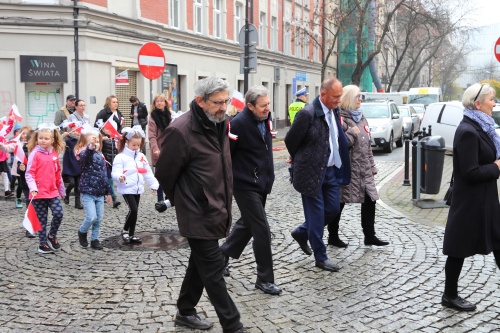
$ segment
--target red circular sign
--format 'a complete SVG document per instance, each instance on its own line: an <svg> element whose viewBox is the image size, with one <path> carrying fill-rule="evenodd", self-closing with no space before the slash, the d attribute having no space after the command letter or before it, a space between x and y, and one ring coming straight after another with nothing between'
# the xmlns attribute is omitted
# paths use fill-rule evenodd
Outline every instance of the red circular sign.
<svg viewBox="0 0 500 333"><path fill-rule="evenodd" d="M141 72L145 77L151 80L159 78L163 73L165 65L165 58L164 53L160 46L151 42L147 42L149 43L144 44L139 51L138 58L138 65Z"/></svg>
<svg viewBox="0 0 500 333"><path fill-rule="evenodd" d="M500 63L500 39L499 37L495 44L494 49L494 53L496 58Z"/></svg>

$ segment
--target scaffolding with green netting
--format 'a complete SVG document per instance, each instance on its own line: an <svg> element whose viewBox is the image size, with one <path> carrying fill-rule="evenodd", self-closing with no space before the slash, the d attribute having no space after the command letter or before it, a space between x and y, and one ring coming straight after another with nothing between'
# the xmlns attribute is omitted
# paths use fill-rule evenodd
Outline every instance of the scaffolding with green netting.
<svg viewBox="0 0 500 333"><path fill-rule="evenodd" d="M352 75L356 65L357 53L356 40L357 38L356 31L359 20L359 12L355 10L347 21L347 25L340 30L338 41L338 49L339 53L338 58L338 77L344 86L352 83ZM362 57L363 61L366 61L368 52L373 49L373 41L369 41L368 25L370 12L367 10L366 18L362 31L362 42L361 44L364 49L362 52ZM366 67L361 77L360 86L361 91L368 92L372 92L372 77L370 73L369 67ZM351 5L350 0L341 0L341 11L345 13L349 12L347 9ZM365 0L368 2L371 0Z"/></svg>

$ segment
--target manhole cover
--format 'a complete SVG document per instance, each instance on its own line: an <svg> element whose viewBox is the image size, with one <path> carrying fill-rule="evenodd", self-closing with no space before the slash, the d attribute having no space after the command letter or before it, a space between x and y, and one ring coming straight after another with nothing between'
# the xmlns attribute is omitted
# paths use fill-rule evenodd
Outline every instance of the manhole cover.
<svg viewBox="0 0 500 333"><path fill-rule="evenodd" d="M125 244L120 236L114 236L103 240L102 245L107 248L118 249L126 251L133 251L156 250L166 251L180 247L186 246L188 244L187 239L181 236L177 232L167 231L162 232L140 232L135 234L142 239L142 244Z"/></svg>

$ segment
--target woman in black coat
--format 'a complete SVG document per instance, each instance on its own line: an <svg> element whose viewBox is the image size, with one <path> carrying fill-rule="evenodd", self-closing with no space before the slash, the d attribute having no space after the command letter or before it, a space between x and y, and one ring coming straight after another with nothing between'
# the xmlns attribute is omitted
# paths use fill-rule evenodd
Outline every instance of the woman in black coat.
<svg viewBox="0 0 500 333"><path fill-rule="evenodd" d="M462 103L465 108L464 117L456 131L453 144L453 173L454 181L451 206L449 212L444 238L443 253L448 256L445 268L446 281L444 293L442 297L442 305L462 311L472 311L476 309L475 305L458 296L458 281L465 258L477 254L486 255L493 251L497 266L500 266L500 207L498 194L497 183L500 173L500 137L495 131L492 110L495 105L495 90L488 84L474 84L464 92Z"/></svg>

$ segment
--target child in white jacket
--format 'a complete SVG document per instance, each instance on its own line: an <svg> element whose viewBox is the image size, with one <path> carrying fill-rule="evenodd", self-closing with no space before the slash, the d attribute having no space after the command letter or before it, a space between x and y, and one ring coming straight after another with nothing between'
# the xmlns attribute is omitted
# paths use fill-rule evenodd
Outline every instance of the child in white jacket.
<svg viewBox="0 0 500 333"><path fill-rule="evenodd" d="M158 188L159 184L154 175L145 155L141 151L145 143L145 134L140 125L132 127L126 127L122 129L122 137L118 144L118 148L119 154L114 158L111 176L117 184L117 189L119 193L123 195L124 200L129 208L122 234L123 241L127 244L134 243L138 244L142 242L140 238L135 235L135 230L137 219L140 196L144 191L144 180L146 180L154 194Z"/></svg>

